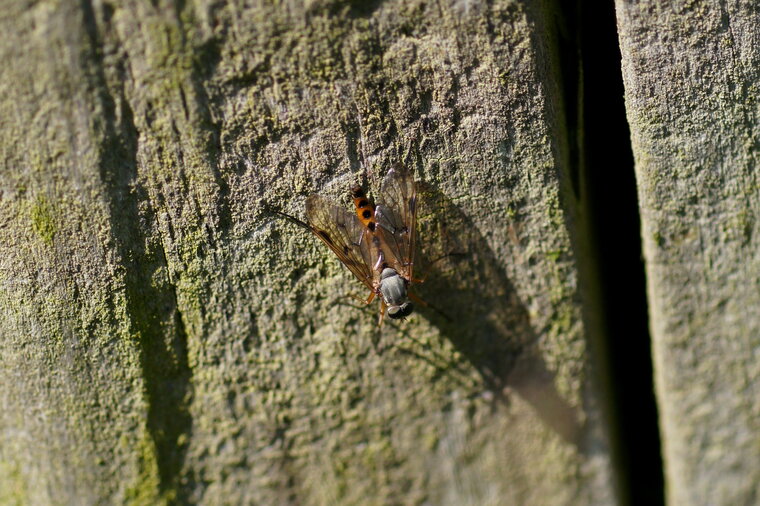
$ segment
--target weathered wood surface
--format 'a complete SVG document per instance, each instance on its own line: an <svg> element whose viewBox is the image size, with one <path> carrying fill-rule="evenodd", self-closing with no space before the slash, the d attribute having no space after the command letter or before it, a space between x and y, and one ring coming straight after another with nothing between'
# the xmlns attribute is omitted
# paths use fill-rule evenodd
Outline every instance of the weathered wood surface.
<svg viewBox="0 0 760 506"><path fill-rule="evenodd" d="M577 241L571 241L577 212L550 41L554 25L536 2L397 2L372 3L292 2L270 7L221 2L2 2L0 128L3 168L0 181L0 499L30 504L198 502L209 504L586 504L614 502L612 461L590 365L589 330L582 320ZM421 236L429 255L460 247L465 256L449 256L430 266L421 294L451 318L423 309L406 322L376 327L376 309L356 307L350 295L367 295L320 243L299 229L264 212L265 204L302 216L304 196L317 190L339 200L364 174L372 189L395 161L405 161L426 183L428 209L420 215Z"/></svg>
<svg viewBox="0 0 760 506"><path fill-rule="evenodd" d="M760 189L758 182L760 103L760 13L755 2L662 2L655 1L617 2L617 7L627 107L635 156L646 262L656 378L669 503L687 505L756 504L760 498L760 233Z"/></svg>

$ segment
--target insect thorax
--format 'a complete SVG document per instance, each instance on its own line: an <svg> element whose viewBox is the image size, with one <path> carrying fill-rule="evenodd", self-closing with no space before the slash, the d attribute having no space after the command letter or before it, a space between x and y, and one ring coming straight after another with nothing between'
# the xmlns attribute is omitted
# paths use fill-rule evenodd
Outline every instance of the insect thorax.
<svg viewBox="0 0 760 506"><path fill-rule="evenodd" d="M408 300L407 289L408 282L397 273L394 269L386 267L381 273L380 282L380 290L384 301L388 307L388 315L392 318L403 318L409 315L413 310L413 304Z"/></svg>
<svg viewBox="0 0 760 506"><path fill-rule="evenodd" d="M392 268L387 267L383 269L380 278L380 290L385 301L388 304L398 305L404 302L407 298L407 292L406 281Z"/></svg>

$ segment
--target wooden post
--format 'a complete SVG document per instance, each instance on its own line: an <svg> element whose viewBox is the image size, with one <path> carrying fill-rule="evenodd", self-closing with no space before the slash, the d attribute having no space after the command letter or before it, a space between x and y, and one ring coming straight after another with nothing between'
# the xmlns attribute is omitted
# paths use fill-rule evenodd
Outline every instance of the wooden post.
<svg viewBox="0 0 760 506"><path fill-rule="evenodd" d="M222 2L47 2L4 6L0 106L3 170L0 176L0 477L1 498L22 503L383 504L607 504L614 501L614 474L589 345L591 327L582 320L581 241L574 226L578 203L574 193L554 54L551 15L535 2L397 2L290 2L254 7ZM367 296L360 286L315 237L268 212L273 207L302 218L305 196L317 191L347 206L350 186L366 182L371 195L388 169L400 161L421 180L419 242L430 263L419 267L426 279L418 294L430 304L404 322L376 326L376 308L357 307L351 295Z"/></svg>
<svg viewBox="0 0 760 506"><path fill-rule="evenodd" d="M693 4L617 1L617 9L628 115L635 158L646 262L655 372L669 503L673 504L706 505L752 504L758 501L760 477L760 266L758 159L758 74L760 67L760 19L753 3Z"/></svg>

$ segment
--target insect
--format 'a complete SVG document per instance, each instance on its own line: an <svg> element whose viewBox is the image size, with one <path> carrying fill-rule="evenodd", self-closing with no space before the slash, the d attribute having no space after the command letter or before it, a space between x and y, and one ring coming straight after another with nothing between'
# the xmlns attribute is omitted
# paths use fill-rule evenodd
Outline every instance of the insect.
<svg viewBox="0 0 760 506"><path fill-rule="evenodd" d="M402 319L410 315L414 309L413 300L424 305L421 300L408 291L409 284L422 282L413 277L415 255L417 192L416 184L409 172L401 166L390 170L383 180L376 205L369 200L361 187L356 186L350 190L356 212L351 213L319 195L312 195L307 198L306 205L307 224L283 213L279 213L311 231L334 252L341 262L371 291L365 303L370 304L376 296L380 296L381 306L379 320L381 324L386 311L391 319Z"/></svg>

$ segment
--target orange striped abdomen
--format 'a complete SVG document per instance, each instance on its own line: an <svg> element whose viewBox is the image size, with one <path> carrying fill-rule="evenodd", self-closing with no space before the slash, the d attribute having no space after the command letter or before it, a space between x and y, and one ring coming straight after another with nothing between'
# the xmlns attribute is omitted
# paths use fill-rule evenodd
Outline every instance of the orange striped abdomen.
<svg viewBox="0 0 760 506"><path fill-rule="evenodd" d="M351 193L355 207L356 214L360 221L365 226L371 231L375 231L375 205L367 198L363 189L359 186L356 186L351 189Z"/></svg>

